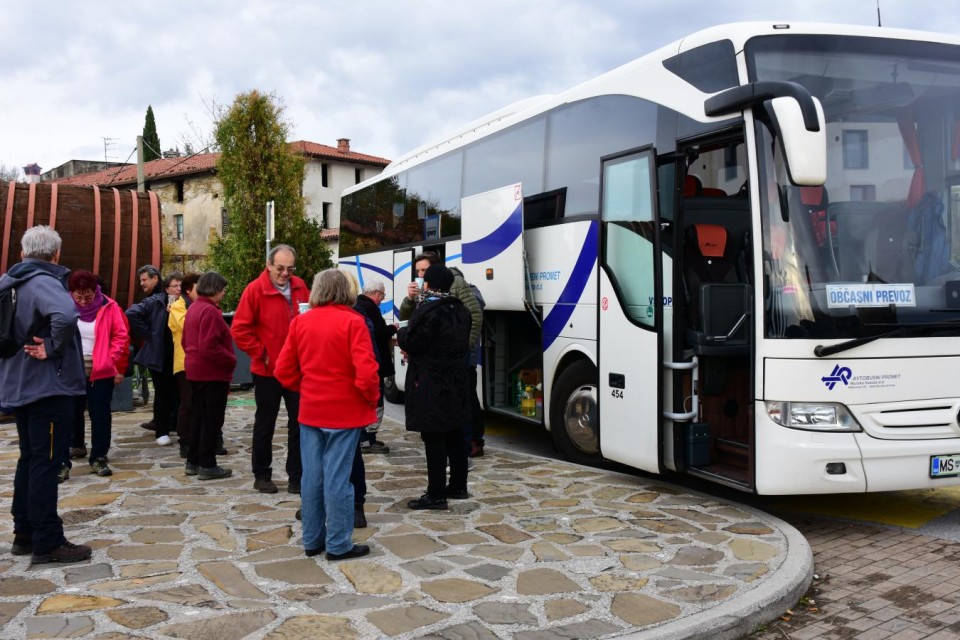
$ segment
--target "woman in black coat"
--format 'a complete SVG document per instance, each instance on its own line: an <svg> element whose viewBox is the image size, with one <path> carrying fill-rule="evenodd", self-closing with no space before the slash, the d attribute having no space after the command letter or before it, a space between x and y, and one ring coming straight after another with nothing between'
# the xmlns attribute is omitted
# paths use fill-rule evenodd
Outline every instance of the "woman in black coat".
<svg viewBox="0 0 960 640"><path fill-rule="evenodd" d="M447 498L467 499L467 453L462 429L470 418L469 377L464 364L470 347L469 338L471 323L470 313L456 297L448 294L454 276L445 266L437 264L429 267L424 274L426 293L424 300L411 316L407 327L401 328L397 334L398 344L408 357L405 387L406 429L420 433L425 446L428 474L428 491L419 498L408 502L410 509L447 509ZM446 467L449 458L450 482L446 483Z"/></svg>

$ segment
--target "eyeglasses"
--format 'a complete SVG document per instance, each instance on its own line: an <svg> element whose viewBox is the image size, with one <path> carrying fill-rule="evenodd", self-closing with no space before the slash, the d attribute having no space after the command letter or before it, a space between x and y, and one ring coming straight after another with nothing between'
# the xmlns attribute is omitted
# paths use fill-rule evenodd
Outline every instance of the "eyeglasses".
<svg viewBox="0 0 960 640"><path fill-rule="evenodd" d="M295 272L295 267L293 266L276 265L272 265L278 273L291 273L291 274Z"/></svg>

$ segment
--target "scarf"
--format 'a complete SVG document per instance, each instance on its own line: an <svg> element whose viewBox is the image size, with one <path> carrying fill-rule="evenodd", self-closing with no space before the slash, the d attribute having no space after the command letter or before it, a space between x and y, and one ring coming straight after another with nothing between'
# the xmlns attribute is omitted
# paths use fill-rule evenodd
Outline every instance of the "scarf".
<svg viewBox="0 0 960 640"><path fill-rule="evenodd" d="M106 303L106 297L102 292L101 288L98 284L93 300L89 304L82 306L74 301L76 309L79 313L80 319L85 322L91 322L95 321L98 311Z"/></svg>
<svg viewBox="0 0 960 640"><path fill-rule="evenodd" d="M438 290L426 289L417 294L416 302L418 306L424 302L434 300L446 298L452 295L448 292L444 292Z"/></svg>

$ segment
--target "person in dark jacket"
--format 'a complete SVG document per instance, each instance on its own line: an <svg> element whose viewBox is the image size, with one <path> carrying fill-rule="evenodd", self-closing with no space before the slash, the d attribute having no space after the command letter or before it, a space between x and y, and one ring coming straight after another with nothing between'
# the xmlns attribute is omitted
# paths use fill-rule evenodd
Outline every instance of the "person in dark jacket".
<svg viewBox="0 0 960 640"><path fill-rule="evenodd" d="M72 544L65 539L62 521L57 512L58 494L58 473L61 463L68 455L77 398L86 395L86 379L77 325L78 313L66 288L68 269L59 265L61 237L49 226L37 226L26 230L21 241L23 259L0 278L0 291L16 287L17 297L14 320L14 336L24 347L22 351L0 361L0 403L14 411L19 441L19 457L15 472L11 513L14 527L13 555L32 554L31 563L76 562L91 558L90 546Z"/></svg>
<svg viewBox="0 0 960 640"><path fill-rule="evenodd" d="M386 297L384 282L377 279L370 279L365 282L362 293L358 296L354 308L361 312L373 324L373 337L378 356L380 385L381 393L377 408L377 422L367 426L360 439L368 444L362 450L368 453L389 453L389 447L376 438L383 418L383 382L385 378L394 375L395 371L393 363L391 341L398 328L398 324L387 324L381 315L380 306Z"/></svg>
<svg viewBox="0 0 960 640"><path fill-rule="evenodd" d="M197 297L186 312L182 340L185 356L185 371L190 385L193 410L190 433L190 442L185 468L186 475L197 475L199 480L212 480L230 477L233 470L217 466L218 440L223 427L229 388L236 363L233 340L219 305L225 294L227 281L221 274L212 271L202 274L196 286Z"/></svg>
<svg viewBox="0 0 960 640"><path fill-rule="evenodd" d="M142 290L149 295L143 300L133 305L126 311L132 338L143 338L143 343L133 359L135 363L147 368L150 372L154 388L154 397L152 426L158 445L164 446L172 444L169 433L176 425L176 384L173 375L173 359L172 336L168 327L168 296L160 279L160 272L152 265L144 265L137 271ZM144 423L144 428L150 428L150 423Z"/></svg>
<svg viewBox="0 0 960 640"><path fill-rule="evenodd" d="M399 345L409 359L405 382L406 430L419 432L425 446L428 474L428 489L420 498L407 502L410 509L447 509L447 499L467 499L467 457L463 429L470 414L468 375L464 366L470 347L471 316L463 303L449 292L454 279L450 269L435 263L424 271L425 297L410 317L408 325L400 329L397 336ZM447 485L446 466L449 459L450 479Z"/></svg>

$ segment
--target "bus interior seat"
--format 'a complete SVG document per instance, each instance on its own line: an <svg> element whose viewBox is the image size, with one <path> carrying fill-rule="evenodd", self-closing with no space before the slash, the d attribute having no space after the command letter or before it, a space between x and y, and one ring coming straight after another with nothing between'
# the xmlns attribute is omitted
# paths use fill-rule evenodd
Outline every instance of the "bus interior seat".
<svg viewBox="0 0 960 640"><path fill-rule="evenodd" d="M717 197L727 197L728 194L722 189L710 187L702 187L702 195L706 196Z"/></svg>
<svg viewBox="0 0 960 640"><path fill-rule="evenodd" d="M812 225L818 246L825 247L828 237L827 228L826 230L828 201L827 191L824 187L799 187L801 204L805 207ZM836 220L831 220L831 236L836 237Z"/></svg>
<svg viewBox="0 0 960 640"><path fill-rule="evenodd" d="M687 198L702 195L702 182L696 175L689 174L684 177L683 195Z"/></svg>

